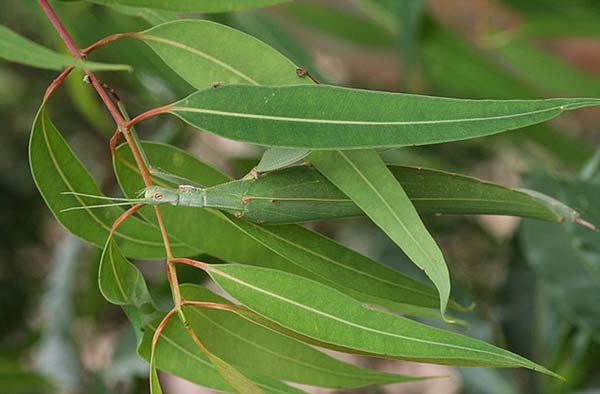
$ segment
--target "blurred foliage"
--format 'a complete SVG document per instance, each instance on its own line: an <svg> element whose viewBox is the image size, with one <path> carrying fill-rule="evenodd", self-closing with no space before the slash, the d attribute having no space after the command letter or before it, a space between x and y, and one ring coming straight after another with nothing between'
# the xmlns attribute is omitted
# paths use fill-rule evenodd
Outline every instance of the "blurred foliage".
<svg viewBox="0 0 600 394"><path fill-rule="evenodd" d="M560 2L552 0L486 0L461 2L460 8L441 1L352 0L347 2L316 0L290 3L264 10L209 16L262 39L311 72L319 80L350 86L470 98L523 98L579 95L600 96L600 11L595 0ZM146 393L146 366L134 355L135 339L121 311L103 301L96 284L98 253L63 233L51 219L36 191L26 164L28 130L43 91L55 74L0 61L0 121L4 127L0 137L0 198L2 203L0 253L0 392L15 393L80 392ZM535 359L566 376L569 382L562 386L527 371L460 369L459 393L582 393L600 389L600 236L580 227L525 221L517 231L514 222L477 218L427 217L426 221L448 256L455 293L460 300L478 305L473 312L461 316L472 326L469 333ZM598 160L593 161L581 177L579 170L589 161L600 140L598 111L585 111L562 120L497 137L465 143L387 151L383 155L390 161L451 169L510 184L520 185L520 175L527 172L526 186L546 193L579 209L586 219L600 226ZM142 44L123 39L98 51L93 60L131 64L136 73L100 73L101 77L120 94L133 113L179 98L193 90ZM90 88L75 73L58 93L53 111L60 111L61 128L108 192L116 186L108 174L108 150L104 141L114 128ZM115 9L79 2L56 3L56 8L78 43L87 44L114 32L139 31L177 14L149 15L134 9ZM238 177L259 158L256 151L209 137L192 136L170 119L151 119L145 138L180 144ZM317 229L418 278L420 274L391 243L364 220L317 224ZM0 3L0 23L41 44L65 52L57 37L33 1L5 0ZM156 284L158 301L168 299L168 289L160 270L143 265L144 273ZM190 282L202 280L190 273ZM94 147L83 143L95 139Z"/></svg>

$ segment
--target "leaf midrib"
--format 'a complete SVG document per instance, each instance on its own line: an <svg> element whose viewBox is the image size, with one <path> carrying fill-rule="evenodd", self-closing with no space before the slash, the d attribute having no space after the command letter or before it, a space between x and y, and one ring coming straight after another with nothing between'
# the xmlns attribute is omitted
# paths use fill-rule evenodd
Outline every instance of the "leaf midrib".
<svg viewBox="0 0 600 394"><path fill-rule="evenodd" d="M259 85L259 83L241 71L227 63L207 53L179 42L149 34L140 34L139 36L142 40L146 40L159 42L165 44L170 45L206 59L218 65L227 70L240 77L249 83L253 85Z"/></svg>
<svg viewBox="0 0 600 394"><path fill-rule="evenodd" d="M462 123L484 121L509 119L555 111L558 110L562 112L566 109L567 105L561 105L540 110L524 112L515 114L484 117L433 120L415 121L364 121L333 119L309 118L302 118L286 116L280 116L238 112L217 110L204 108L198 108L182 106L174 106L170 107L169 112L185 112L200 113L228 117L265 120L299 123L346 125L377 126L397 126L420 125Z"/></svg>

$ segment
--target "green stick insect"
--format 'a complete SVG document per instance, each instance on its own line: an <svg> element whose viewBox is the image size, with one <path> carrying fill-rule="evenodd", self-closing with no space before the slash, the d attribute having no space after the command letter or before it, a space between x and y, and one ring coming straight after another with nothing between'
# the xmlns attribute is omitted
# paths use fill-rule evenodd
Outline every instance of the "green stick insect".
<svg viewBox="0 0 600 394"><path fill-rule="evenodd" d="M63 211L135 204L169 204L174 206L218 209L241 219L263 224L278 224L297 223L328 219L364 216L360 208L315 169L304 164L205 188L193 185L182 185L172 188L157 186L148 187L142 190L138 199L115 198L70 192L65 193L115 202L105 204L67 208ZM391 165L389 169L402 185L414 205L421 214L488 214L521 216L556 222L568 221L590 226L572 209L548 196L526 190L515 190L469 177L433 170ZM168 177L172 183L183 178L159 171L161 177Z"/></svg>

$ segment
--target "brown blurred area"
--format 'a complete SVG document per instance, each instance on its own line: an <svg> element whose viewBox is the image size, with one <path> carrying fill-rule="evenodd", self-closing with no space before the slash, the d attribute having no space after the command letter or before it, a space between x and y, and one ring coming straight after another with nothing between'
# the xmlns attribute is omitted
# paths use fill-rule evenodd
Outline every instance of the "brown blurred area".
<svg viewBox="0 0 600 394"><path fill-rule="evenodd" d="M146 364L135 356L135 340L123 312L103 299L95 282L100 252L67 234L52 217L35 188L27 163L27 134L45 88L55 73L0 61L0 199L3 212L0 216L0 393L147 393ZM510 2L487 0L428 0L416 14L414 48L408 53L395 32L384 38L366 36L367 43L352 40L342 28L331 31L285 5L255 12L275 22L280 29L295 40L313 63L308 65L327 83L371 89L471 98L471 89L453 90L453 81L469 78L455 75L453 65L443 77L429 75L428 57L419 54L430 42L433 32L449 31L458 42L503 69L534 96L543 97L562 95L521 76L506 59L494 54L498 47L516 38L558 59L600 85L600 33L596 36L550 34L521 38L520 31L531 12ZM515 274L515 249L519 218L484 217L431 217L425 218L448 260L453 280L453 292L461 301L477 303L477 308L468 319L471 329L455 329L502 346L522 345L520 336L531 328L525 318L514 332L507 322L507 306L501 300ZM559 159L534 138L493 137L487 142L477 141L386 152L382 155L391 161L457 171L515 187L523 186L522 173L539 167L559 174L575 174L600 142L600 110L588 109L561 117L551 125L573 143L573 161ZM488 387L491 393L521 393L542 392L531 373L525 371L479 372L473 369L369 359L338 354L344 360L371 368L408 375L449 376L422 382L349 390L302 389L312 393L478 393ZM76 77L56 94L52 115L68 140L108 193L118 190L110 166L107 139L114 127L95 97ZM258 160L261 149L206 134L194 134L172 119L158 119L150 121L154 131L147 138L176 144L231 175L240 177ZM316 224L316 229L387 264L423 279L394 246L365 219ZM147 27L144 21L83 2L57 4L66 25L83 45L99 38L100 33ZM120 93L135 113L177 97L181 93L158 75L124 76L106 74L106 81ZM0 22L36 41L60 50L64 50L33 1L3 0L0 4ZM310 6L347 14L385 32L387 25L358 0L313 0L295 2L294 7ZM210 392L168 374L161 374L165 393L197 394ZM167 299L168 291L160 265L138 264L159 296ZM236 17L218 14L216 20L236 27ZM24 381L6 390L1 386L15 377ZM568 2L556 2L555 8L574 6ZM93 28L87 32L77 31L88 23ZM521 298L533 303L530 293ZM101 24L107 32L93 30ZM191 275L188 280L205 280ZM443 60L436 69L444 69ZM522 349L530 350L527 342Z"/></svg>

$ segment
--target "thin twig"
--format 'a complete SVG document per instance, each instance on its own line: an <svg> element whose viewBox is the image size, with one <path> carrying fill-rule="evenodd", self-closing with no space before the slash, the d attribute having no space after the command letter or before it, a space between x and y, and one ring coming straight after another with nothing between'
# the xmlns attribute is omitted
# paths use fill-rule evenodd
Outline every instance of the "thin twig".
<svg viewBox="0 0 600 394"><path fill-rule="evenodd" d="M49 98L51 94L55 91L57 87L61 85L64 80L71 72L71 71L75 68L71 66L62 71L51 83L46 90L43 97L44 103Z"/></svg>

